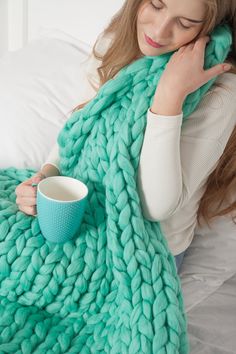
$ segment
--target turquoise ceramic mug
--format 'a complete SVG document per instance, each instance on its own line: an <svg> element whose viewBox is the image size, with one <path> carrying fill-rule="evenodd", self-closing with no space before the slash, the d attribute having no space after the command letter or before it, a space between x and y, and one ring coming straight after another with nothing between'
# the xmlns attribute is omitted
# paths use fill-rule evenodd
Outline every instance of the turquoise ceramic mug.
<svg viewBox="0 0 236 354"><path fill-rule="evenodd" d="M70 177L58 176L54 176L41 180L37 187L37 214L40 228L43 235L49 242L62 243L72 239L79 230L86 206L88 190L85 184L78 180Z"/></svg>

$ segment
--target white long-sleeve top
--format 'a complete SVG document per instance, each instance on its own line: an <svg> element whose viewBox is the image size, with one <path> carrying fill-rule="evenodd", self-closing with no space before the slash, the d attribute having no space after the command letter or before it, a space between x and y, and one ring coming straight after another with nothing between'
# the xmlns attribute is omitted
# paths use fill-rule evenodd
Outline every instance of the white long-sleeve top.
<svg viewBox="0 0 236 354"><path fill-rule="evenodd" d="M173 116L157 115L148 110L147 115L147 123L140 158L138 173L138 186L144 218L154 221L159 221L173 255L177 255L184 251L190 244L194 236L194 230L197 224L196 217L200 199L204 193L208 176L214 170L231 134L236 123L236 75L229 73L224 73L218 77L216 82L228 86L224 88L213 85L203 98L197 108L182 125L183 113ZM99 63L95 58L90 59L85 67L85 74L96 86L98 82L98 76L96 69ZM48 163L54 165L59 169L59 159L58 148L56 144L42 167ZM94 97L96 92L87 80L85 84L85 100Z"/></svg>

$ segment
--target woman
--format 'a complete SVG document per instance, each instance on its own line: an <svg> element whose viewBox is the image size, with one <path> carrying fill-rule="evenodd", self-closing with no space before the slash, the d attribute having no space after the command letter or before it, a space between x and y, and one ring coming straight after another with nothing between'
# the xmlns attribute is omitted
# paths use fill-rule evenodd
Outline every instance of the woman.
<svg viewBox="0 0 236 354"><path fill-rule="evenodd" d="M207 221L212 217L232 212L236 209L235 200L224 210L217 209L221 202L229 197L236 185L236 127L236 107L232 105L236 89L235 63L236 55L236 0L189 0L127 0L94 46L92 64L89 74L93 77L93 86L98 82L95 92L107 81L115 76L120 69L142 56L156 56L170 52L174 52L168 63L156 89L152 105L147 113L147 123L138 171L138 183L144 217L150 220L159 221L179 269L182 262L184 253L193 239L195 227L201 216ZM18 206L20 210L30 215L36 215L36 187L32 187L32 183L36 184L43 178L59 174L59 159L56 145L41 170L32 178L19 185L16 190ZM207 70L203 69L205 48L210 39L210 35L215 26L222 23L228 23L233 33L233 46L226 63L217 65ZM181 129L183 115L182 108L185 97L219 74L218 81L206 95ZM100 45L100 53L95 49ZM82 108L84 103L76 108Z"/></svg>

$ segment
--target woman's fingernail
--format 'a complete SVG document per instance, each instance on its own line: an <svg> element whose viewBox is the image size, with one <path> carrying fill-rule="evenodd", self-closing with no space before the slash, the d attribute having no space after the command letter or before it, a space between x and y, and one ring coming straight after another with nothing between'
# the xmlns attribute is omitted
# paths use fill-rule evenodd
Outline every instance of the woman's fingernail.
<svg viewBox="0 0 236 354"><path fill-rule="evenodd" d="M232 67L232 65L230 64L225 64L223 67L224 70L226 71L231 69Z"/></svg>

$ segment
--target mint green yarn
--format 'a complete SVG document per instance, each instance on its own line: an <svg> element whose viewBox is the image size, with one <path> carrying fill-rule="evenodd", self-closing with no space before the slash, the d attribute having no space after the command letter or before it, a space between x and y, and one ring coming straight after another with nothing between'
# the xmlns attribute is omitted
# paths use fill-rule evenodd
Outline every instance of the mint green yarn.
<svg viewBox="0 0 236 354"><path fill-rule="evenodd" d="M183 354L188 352L187 324L180 281L176 271L175 262L158 222L151 222L143 218L137 186L137 170L146 122L146 112L151 103L159 79L171 55L169 53L160 57L145 57L122 69L115 79L109 81L100 89L98 95L84 109L73 114L59 135L60 156L62 174L76 177L86 183L89 189L88 206L78 237L60 246L45 241L40 232L37 218L27 216L16 209L14 190L18 183L32 175L33 170L0 169L0 353L128 353ZM226 26L220 26L212 34L212 40L206 51L205 68L224 61L229 51L232 40L229 30ZM211 81L187 97L184 106L184 120L193 112L204 95L215 81Z"/></svg>

